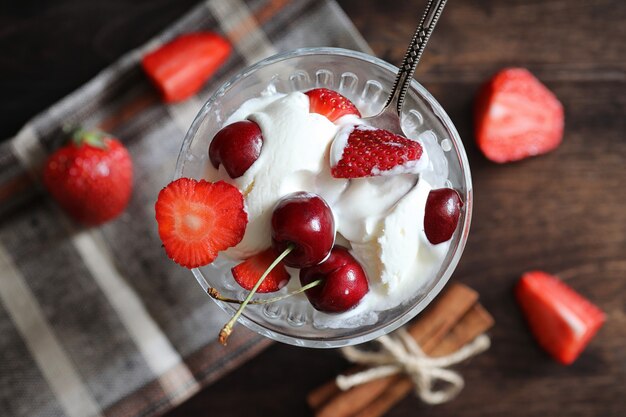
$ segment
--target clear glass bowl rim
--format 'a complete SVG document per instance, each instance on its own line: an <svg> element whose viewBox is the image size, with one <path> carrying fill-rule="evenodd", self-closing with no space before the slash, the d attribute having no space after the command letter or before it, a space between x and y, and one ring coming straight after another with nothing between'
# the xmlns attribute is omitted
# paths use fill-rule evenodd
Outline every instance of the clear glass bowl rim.
<svg viewBox="0 0 626 417"><path fill-rule="evenodd" d="M271 330L242 315L239 322L259 334L280 342L296 346L315 348L334 348L363 343L392 332L406 323L426 308L445 286L457 266L466 244L471 222L473 202L472 180L466 153L461 139L454 125L445 111L432 95L419 83L413 78L410 88L428 102L432 109L451 134L450 138L461 164L463 178L466 190L464 210L465 215L460 236L460 240L451 260L443 274L426 295L397 318L368 333L352 336L333 339L315 338L299 338ZM226 82L208 99L194 119L183 140L177 160L174 177L176 179L182 177L187 153L204 118L214 102L228 91L232 85L263 67L293 58L314 55L328 55L360 59L396 74L399 68L387 62L363 52L333 47L314 47L312 48L301 48L273 55L243 69ZM208 284L198 268L190 270L198 282ZM226 312L235 311L231 305L211 298Z"/></svg>

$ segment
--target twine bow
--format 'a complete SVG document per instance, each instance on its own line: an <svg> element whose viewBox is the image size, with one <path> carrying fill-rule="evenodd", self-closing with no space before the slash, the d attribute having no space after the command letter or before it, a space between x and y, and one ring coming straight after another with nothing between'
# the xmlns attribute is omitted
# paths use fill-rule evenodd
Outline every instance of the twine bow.
<svg viewBox="0 0 626 417"><path fill-rule="evenodd" d="M368 366L367 370L351 375L339 375L336 379L337 386L342 390L346 390L373 380L396 374L403 373L411 378L415 386L415 393L427 404L439 404L447 402L456 396L464 388L464 380L459 373L445 368L463 361L486 350L491 346L489 336L481 335L469 343L450 355L434 358L427 356L406 330L401 328L391 336L387 335L376 339L382 346L381 351L371 352L362 351L354 347L345 347L341 349L344 356L352 362ZM439 389L434 389L437 382L445 384Z"/></svg>

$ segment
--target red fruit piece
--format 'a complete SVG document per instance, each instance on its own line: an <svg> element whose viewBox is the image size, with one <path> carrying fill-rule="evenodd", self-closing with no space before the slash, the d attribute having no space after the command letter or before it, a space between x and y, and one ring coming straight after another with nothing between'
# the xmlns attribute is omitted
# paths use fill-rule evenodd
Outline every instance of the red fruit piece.
<svg viewBox="0 0 626 417"><path fill-rule="evenodd" d="M277 204L273 211L271 220L272 232L272 246L279 254L291 247L291 252L283 259L286 265L296 268L301 268L319 264L328 256L334 244L336 232L333 213L326 201L318 195L306 192L296 192L284 196Z"/></svg>
<svg viewBox="0 0 626 417"><path fill-rule="evenodd" d="M356 178L381 175L385 172L395 168L404 166L408 168L419 160L423 152L422 146L417 142L392 133L386 130L373 128L365 126L356 126L346 131L340 131L333 142L331 154L336 155L341 151L334 148L346 143L339 160L335 161L331 155L331 173L336 178ZM344 135L348 135L347 140Z"/></svg>
<svg viewBox="0 0 626 417"><path fill-rule="evenodd" d="M142 65L145 72L162 94L164 102L176 102L184 100L199 91L204 84L227 59L231 51L231 46L227 41L216 33L206 32L184 34L142 57Z"/></svg>
<svg viewBox="0 0 626 417"><path fill-rule="evenodd" d="M263 274L276 259L278 255L272 248L270 248L249 258L232 268L232 273L235 280L241 287L247 290L251 290ZM257 291L259 293L265 293L278 291L288 283L290 276L285 267L284 263L282 261L274 267L261 284Z"/></svg>
<svg viewBox="0 0 626 417"><path fill-rule="evenodd" d="M605 321L605 314L598 308L553 275L538 271L532 271L524 274L515 289L517 300L538 343L559 362L566 365L573 363Z"/></svg>
<svg viewBox="0 0 626 417"><path fill-rule="evenodd" d="M431 190L426 201L424 221L424 230L427 238L433 244L438 244L446 241L450 239L456 229L460 215L463 203L457 191L449 188Z"/></svg>
<svg viewBox="0 0 626 417"><path fill-rule="evenodd" d="M352 114L360 118L361 114L353 103L348 99L342 95L332 90L325 88L317 88L307 91L305 94L309 97L310 103L310 113L316 113L324 116L333 122L345 115Z"/></svg>
<svg viewBox="0 0 626 417"><path fill-rule="evenodd" d="M222 181L214 183L186 178L181 178L172 182L160 191L155 207L159 234L167 255L175 262L184 267L193 268L208 264L214 261L219 252L236 245L242 240L247 222L247 215L244 209L243 196L237 188Z"/></svg>
<svg viewBox="0 0 626 417"><path fill-rule="evenodd" d="M242 176L259 157L263 143L263 137L260 128L255 122L245 120L230 124L222 128L214 137L209 147L209 155L212 165L217 169L221 163L230 177L234 179Z"/></svg>
<svg viewBox="0 0 626 417"><path fill-rule="evenodd" d="M305 294L316 310L332 313L344 312L356 306L369 290L368 282L363 268L353 256L344 248L340 246L335 246L327 260L320 264L300 270L300 281L303 286L319 279L323 280L321 284L305 291Z"/></svg>
<svg viewBox="0 0 626 417"><path fill-rule="evenodd" d="M91 226L101 224L118 216L127 207L132 191L133 164L127 149L117 140L103 132L78 130L74 135L72 142L64 146L49 156L44 166L43 177L44 184L52 196L71 218L83 224Z"/></svg>
<svg viewBox="0 0 626 417"><path fill-rule="evenodd" d="M546 153L558 147L562 140L564 125L564 114L562 105L553 93L527 70L522 68L508 68L497 73L483 86L477 98L475 108L475 133L478 146L487 158L498 163L520 160L530 156Z"/></svg>

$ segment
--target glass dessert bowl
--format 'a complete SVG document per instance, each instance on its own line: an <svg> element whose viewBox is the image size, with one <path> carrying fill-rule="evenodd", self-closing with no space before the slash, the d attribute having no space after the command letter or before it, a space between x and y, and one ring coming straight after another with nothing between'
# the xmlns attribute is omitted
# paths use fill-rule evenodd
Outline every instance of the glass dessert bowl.
<svg viewBox="0 0 626 417"><path fill-rule="evenodd" d="M439 247L431 252L436 259L429 270L416 276L409 293L396 303L393 299L382 302L358 305L353 311L337 314L322 313L314 309L303 294L272 303L261 305L249 305L238 321L260 334L282 342L305 347L329 348L361 343L393 331L422 311L441 290L452 274L462 254L468 235L472 209L472 183L467 159L460 137L446 113L432 96L414 79L407 94L402 116L402 127L408 138L419 140L428 156L429 170L420 173L420 179L434 188L452 188L458 192L463 203L457 227L450 241L419 250L428 256L430 248ZM210 142L218 131L228 124L227 120L249 99L281 93L302 92L317 88L327 88L338 92L353 102L364 117L374 115L382 109L396 76L397 68L381 60L363 53L335 48L301 49L271 57L243 70L220 88L205 104L193 122L184 140L177 163L175 176L206 180L211 164L208 151ZM242 300L248 292L236 283L231 274L231 268L238 263L220 255L216 261L207 266L193 269L192 273L205 291L212 287L225 297ZM297 270L290 270L292 277L289 285L278 292L267 295L260 294L258 298L280 295L298 287ZM232 315L238 305L215 300L222 309ZM378 277L367 276L371 286ZM368 310L370 304L377 307Z"/></svg>

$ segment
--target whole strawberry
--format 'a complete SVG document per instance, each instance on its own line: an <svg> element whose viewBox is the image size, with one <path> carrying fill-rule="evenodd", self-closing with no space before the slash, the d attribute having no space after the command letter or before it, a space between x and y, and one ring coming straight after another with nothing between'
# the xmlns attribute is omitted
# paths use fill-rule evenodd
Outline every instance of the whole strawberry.
<svg viewBox="0 0 626 417"><path fill-rule="evenodd" d="M97 131L86 131L81 129L74 133L69 143L52 154L46 162L43 174L43 182L52 196L70 217L85 225L92 226L104 223L118 216L126 207L131 196L133 172L132 161L127 150L119 141L105 133Z"/></svg>

